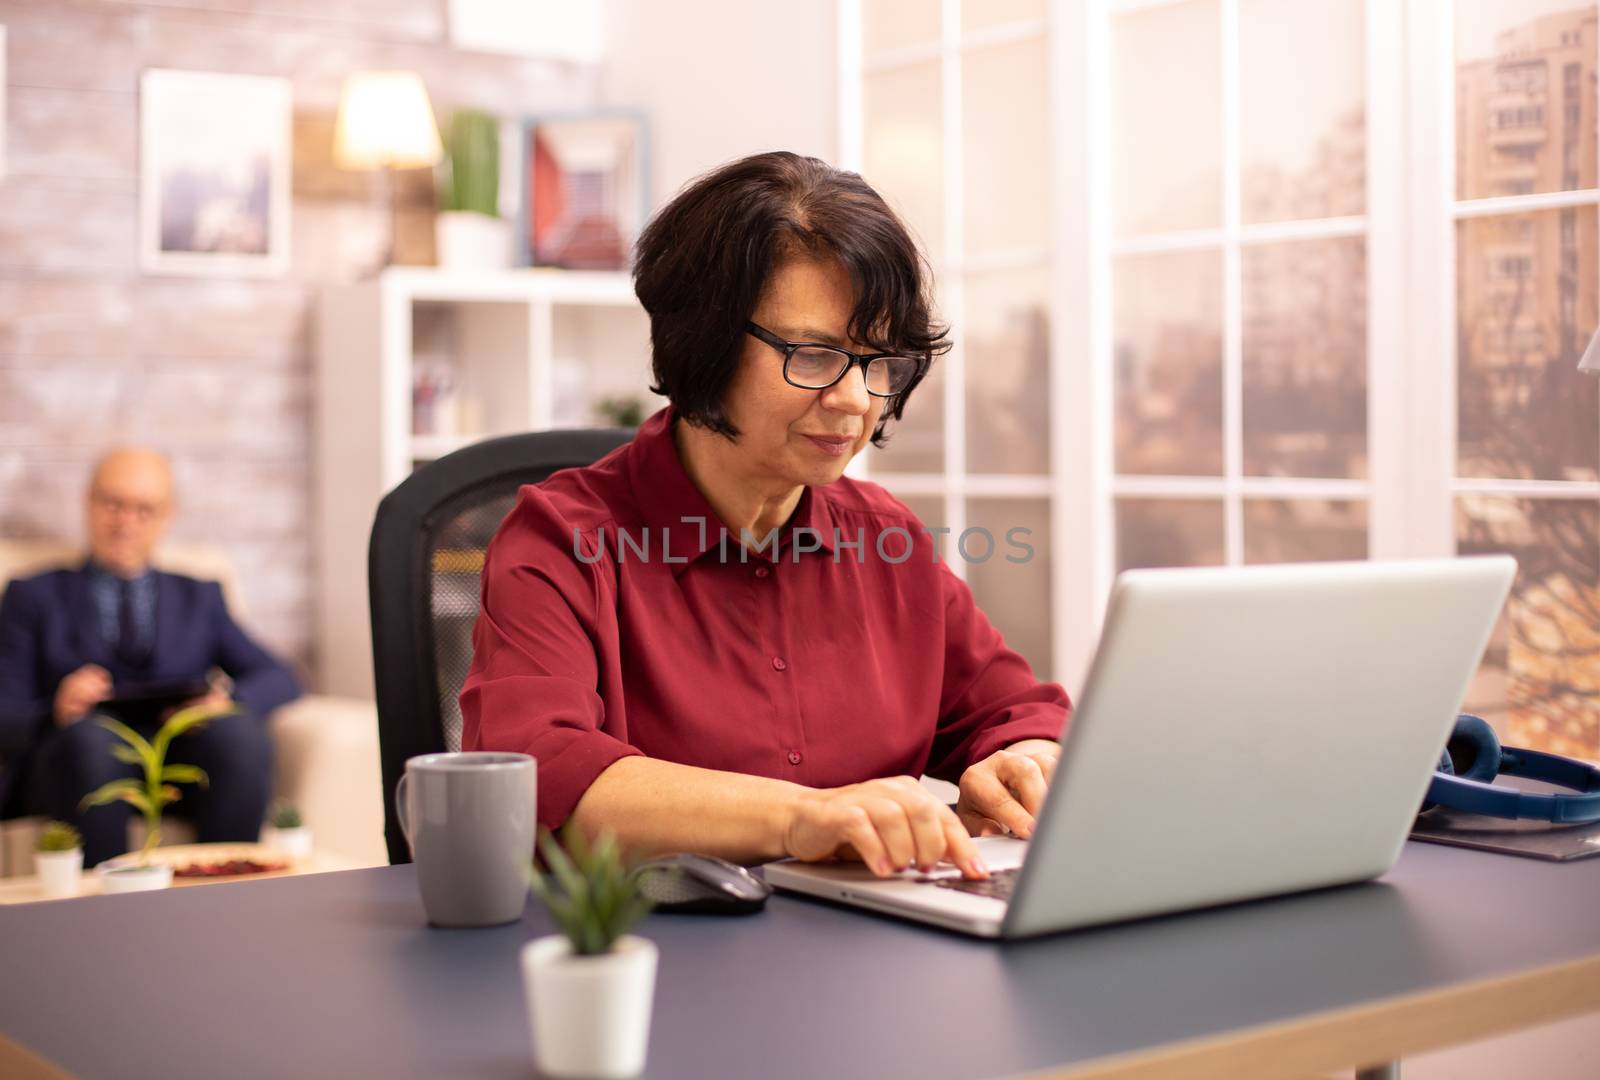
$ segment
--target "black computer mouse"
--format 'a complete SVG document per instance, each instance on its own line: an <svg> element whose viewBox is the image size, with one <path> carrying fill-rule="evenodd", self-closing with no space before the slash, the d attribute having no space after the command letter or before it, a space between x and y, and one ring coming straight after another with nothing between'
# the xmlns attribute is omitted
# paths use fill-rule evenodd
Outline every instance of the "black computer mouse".
<svg viewBox="0 0 1600 1080"><path fill-rule="evenodd" d="M691 853L682 853L659 857L643 862L634 871L643 894L654 903L657 911L672 913L742 914L759 911L772 891L771 887L746 868L714 856Z"/></svg>

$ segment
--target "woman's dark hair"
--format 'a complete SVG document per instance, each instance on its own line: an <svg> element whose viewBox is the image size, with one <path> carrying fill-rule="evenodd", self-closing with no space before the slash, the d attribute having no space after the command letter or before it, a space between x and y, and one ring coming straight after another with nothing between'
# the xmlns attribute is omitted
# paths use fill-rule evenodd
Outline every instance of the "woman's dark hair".
<svg viewBox="0 0 1600 1080"><path fill-rule="evenodd" d="M933 322L928 266L898 216L860 176L787 151L743 157L695 180L654 216L638 239L633 275L637 294L650 318L654 384L651 389L670 398L678 416L731 438L739 435L723 411L723 398L744 347L746 327L771 272L781 260L795 254L835 258L851 276L855 301L846 333L873 352L895 352L925 361L908 388L886 402L872 441L882 446L886 421L901 418L905 404L935 358L950 348L946 327Z"/></svg>

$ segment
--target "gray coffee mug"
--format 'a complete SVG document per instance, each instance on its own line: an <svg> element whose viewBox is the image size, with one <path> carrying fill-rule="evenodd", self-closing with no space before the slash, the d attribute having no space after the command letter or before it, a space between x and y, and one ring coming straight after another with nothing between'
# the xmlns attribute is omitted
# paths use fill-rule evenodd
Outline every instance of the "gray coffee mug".
<svg viewBox="0 0 1600 1080"><path fill-rule="evenodd" d="M536 827L536 759L524 754L503 752L459 752L422 755L409 759L396 791L396 813L415 861L422 901L430 923L443 927L493 926L513 922L520 917L529 891L525 871L532 854Z"/></svg>

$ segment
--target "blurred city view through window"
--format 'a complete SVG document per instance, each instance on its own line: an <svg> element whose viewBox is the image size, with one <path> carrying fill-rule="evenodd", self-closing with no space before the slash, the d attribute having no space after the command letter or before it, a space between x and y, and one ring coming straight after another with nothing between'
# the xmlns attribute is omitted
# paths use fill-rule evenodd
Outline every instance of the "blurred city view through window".
<svg viewBox="0 0 1600 1080"><path fill-rule="evenodd" d="M1592 200L1586 205L1460 218L1457 222L1458 477L1483 483L1456 498L1456 533L1461 554L1507 550L1519 558L1520 576L1468 702L1514 742L1600 759L1600 500L1593 497L1522 497L1494 492L1494 481L1600 482L1600 384L1574 370L1597 324L1597 214ZM1593 190L1596 185L1596 5L1542 0L1456 5L1456 196L1468 200Z"/></svg>

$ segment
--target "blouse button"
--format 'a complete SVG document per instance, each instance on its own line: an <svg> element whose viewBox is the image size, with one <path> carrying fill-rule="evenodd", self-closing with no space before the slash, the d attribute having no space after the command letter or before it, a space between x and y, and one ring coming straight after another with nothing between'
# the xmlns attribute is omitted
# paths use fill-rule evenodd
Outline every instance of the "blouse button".
<svg viewBox="0 0 1600 1080"><path fill-rule="evenodd" d="M787 756L787 759L791 765L799 765L802 760L802 755L797 751L790 751Z"/></svg>
<svg viewBox="0 0 1600 1080"><path fill-rule="evenodd" d="M780 656L774 656L771 662L774 669L780 672L786 670L788 666L786 661Z"/></svg>
<svg viewBox="0 0 1600 1080"><path fill-rule="evenodd" d="M761 566L763 567L757 567L754 572L755 577L759 579L764 579L769 575L769 571L767 567Z"/></svg>

